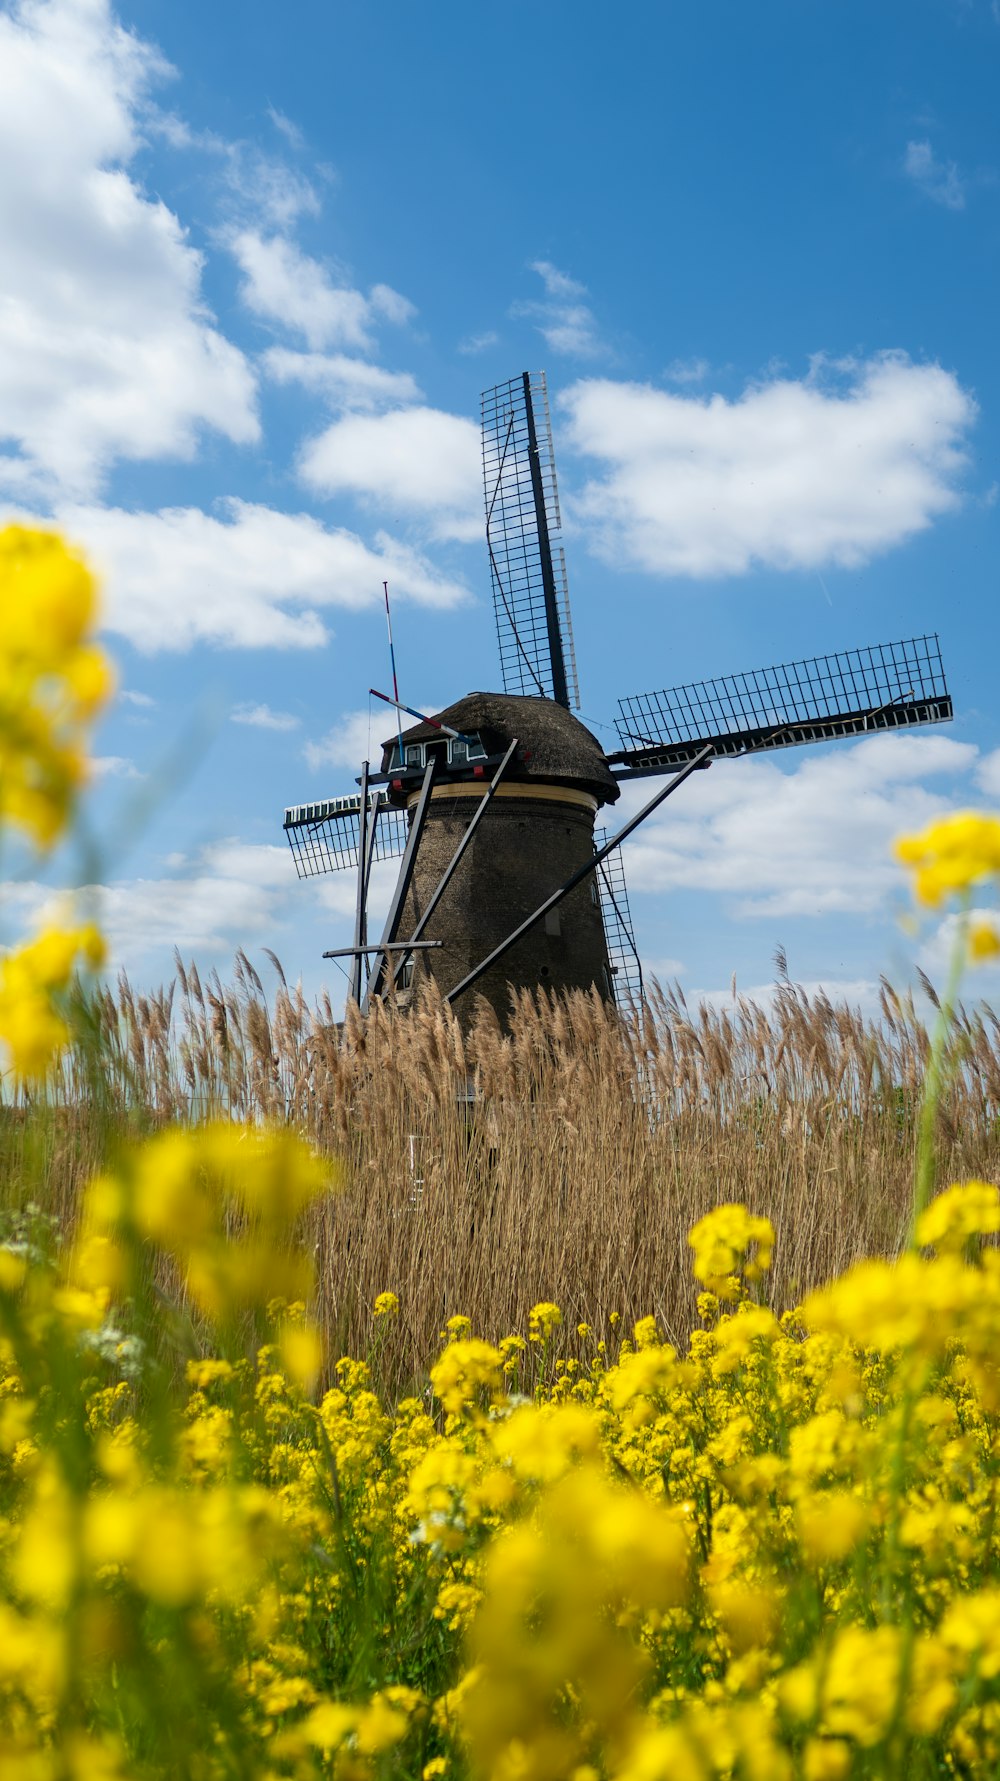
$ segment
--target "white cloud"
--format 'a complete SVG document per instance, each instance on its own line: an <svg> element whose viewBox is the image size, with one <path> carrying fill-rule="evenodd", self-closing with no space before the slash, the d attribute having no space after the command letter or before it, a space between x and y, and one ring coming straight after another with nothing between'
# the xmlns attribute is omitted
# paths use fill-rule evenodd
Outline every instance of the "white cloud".
<svg viewBox="0 0 1000 1781"><path fill-rule="evenodd" d="M323 912L323 930L329 931L328 915L350 918L355 905L356 879L349 871L299 882L287 845L248 844L236 838L218 841L189 857L177 854L165 862L163 875L121 879L79 891L77 909L99 920L109 943L109 969L124 969L135 983L148 985L172 974L173 948L196 961L203 978L212 965L227 973L236 948L272 947L280 956L283 938L291 938L298 957L302 927ZM5 910L13 931L28 932L41 922L67 915L62 895L37 882L20 881L5 892ZM373 931L378 931L398 873L398 862L391 859L373 866L368 910Z"/></svg>
<svg viewBox="0 0 1000 1781"><path fill-rule="evenodd" d="M983 757L976 771L976 779L979 786L990 796L1000 799L1000 748Z"/></svg>
<svg viewBox="0 0 1000 1781"><path fill-rule="evenodd" d="M681 385L703 383L709 375L711 368L710 362L702 357L689 360L675 359L666 369L664 375L667 381Z"/></svg>
<svg viewBox="0 0 1000 1781"><path fill-rule="evenodd" d="M593 358L604 351L598 335L596 319L585 299L587 295L586 287L547 261L532 262L531 269L542 278L546 294L545 300L515 303L510 310L512 316L533 320L546 343L552 351L576 357Z"/></svg>
<svg viewBox="0 0 1000 1781"><path fill-rule="evenodd" d="M118 756L97 756L90 759L89 768L94 777L98 780L109 778L121 778L136 780L145 777L129 758Z"/></svg>
<svg viewBox="0 0 1000 1781"><path fill-rule="evenodd" d="M116 695L119 701L140 709L149 709L155 707L157 701L151 696L140 691L121 688Z"/></svg>
<svg viewBox="0 0 1000 1781"><path fill-rule="evenodd" d="M363 350L370 345L371 305L361 291L334 283L326 267L308 255L287 237L279 234L266 237L253 228L233 232L226 241L243 274L241 294L246 305L259 317L301 334L313 350L337 344Z"/></svg>
<svg viewBox="0 0 1000 1781"><path fill-rule="evenodd" d="M440 536L477 537L483 528L479 430L469 419L425 406L413 406L377 416L353 415L338 421L304 447L299 460L299 473L308 486L323 494L351 493L372 501L428 515Z"/></svg>
<svg viewBox="0 0 1000 1781"><path fill-rule="evenodd" d="M489 330L483 332L469 335L458 342L458 351L465 355L475 355L490 349L498 343L499 337L495 331Z"/></svg>
<svg viewBox="0 0 1000 1781"><path fill-rule="evenodd" d="M292 149L299 153L305 146L305 139L301 128L277 108L269 104L266 109L268 117L273 126L286 140Z"/></svg>
<svg viewBox="0 0 1000 1781"><path fill-rule="evenodd" d="M781 569L816 569L828 563L854 567L916 534L959 503L955 483L965 464L964 437L976 417L976 403L951 374L936 365L915 365L903 354L881 354L861 364L832 367L820 358L803 380L779 379L749 387L739 399L687 397L643 385L601 380L578 381L562 398L571 448L604 463L604 474L587 483L573 505L598 554L607 560L655 573L699 577L740 574L759 564Z"/></svg>
<svg viewBox="0 0 1000 1781"><path fill-rule="evenodd" d="M380 743L386 724L384 717L375 715L371 710L359 710L343 714L337 723L319 741L306 743L302 753L313 772L329 766L349 769L356 774L362 761L367 758L372 765L381 759Z"/></svg>
<svg viewBox="0 0 1000 1781"><path fill-rule="evenodd" d="M301 721L295 714L273 710L265 703L254 704L246 703L235 706L230 714L231 721L239 725L259 728L275 732L289 732L299 727Z"/></svg>
<svg viewBox="0 0 1000 1781"><path fill-rule="evenodd" d="M723 893L736 916L816 916L839 913L872 913L906 897L905 880L890 851L896 835L920 827L951 805L948 791L931 789L923 781L967 773L976 765L977 749L944 737L899 733L808 756L789 771L761 757L715 764L707 773L694 775L625 846L625 866L630 892L682 889ZM645 802L645 789L628 788L628 808Z"/></svg>
<svg viewBox="0 0 1000 1781"><path fill-rule="evenodd" d="M372 310L383 319L393 325L404 326L417 315L416 307L405 297L386 284L380 283L372 287L369 300Z"/></svg>
<svg viewBox="0 0 1000 1781"><path fill-rule="evenodd" d="M134 513L112 508L69 507L57 515L64 529L88 551L105 583L105 627L146 651L187 649L199 640L234 647L318 647L328 638L318 609L333 606L360 608L382 599L382 581L389 578L395 597L441 608L466 598L463 586L442 576L423 555L383 534L377 534L372 548L348 530L328 528L310 514L285 514L264 506L229 500L214 514L193 507Z"/></svg>
<svg viewBox="0 0 1000 1781"><path fill-rule="evenodd" d="M965 207L966 198L965 184L954 161L942 161L937 158L928 139L908 141L902 165L904 172L929 199L949 209L960 210Z"/></svg>
<svg viewBox="0 0 1000 1781"><path fill-rule="evenodd" d="M343 713L336 724L317 742L307 742L303 751L307 763L314 771L329 766L350 769L355 775L366 757L373 766L380 761L382 744L395 729L395 715L389 707L380 703L378 707ZM407 700L418 710L433 714L444 709L444 705L420 699ZM402 713L399 721L404 730L416 720Z"/></svg>
<svg viewBox="0 0 1000 1781"><path fill-rule="evenodd" d="M405 372L391 372L364 360L344 355L300 352L277 346L266 350L261 361L266 374L273 381L282 385L296 383L323 396L336 407L347 410L379 409L419 400L420 389L412 375Z"/></svg>
<svg viewBox="0 0 1000 1781"><path fill-rule="evenodd" d="M202 258L190 245L176 216L161 202L146 197L127 169L139 145L139 125L149 87L168 71L157 51L116 24L106 0L20 0L0 13L0 238L4 246L0 303L0 484L24 495L62 491L85 498L94 492L114 460L192 456L201 427L213 428L242 444L258 437L253 376L243 355L213 327L200 291Z"/></svg>

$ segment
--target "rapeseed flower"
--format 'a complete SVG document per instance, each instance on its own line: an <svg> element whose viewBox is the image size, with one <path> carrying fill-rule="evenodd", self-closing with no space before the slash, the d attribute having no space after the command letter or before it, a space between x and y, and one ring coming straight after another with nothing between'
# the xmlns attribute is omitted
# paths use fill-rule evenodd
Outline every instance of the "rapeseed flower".
<svg viewBox="0 0 1000 1781"><path fill-rule="evenodd" d="M897 859L913 871L916 901L937 909L948 897L967 894L976 885L1000 872L1000 818L972 810L950 814L931 823L922 832L898 838L894 849Z"/></svg>
<svg viewBox="0 0 1000 1781"><path fill-rule="evenodd" d="M83 561L56 533L13 525L0 530L0 819L21 828L39 848L47 851L65 830L87 774L85 746L90 726L111 694L113 679L107 658L89 639L96 620L96 583Z"/></svg>

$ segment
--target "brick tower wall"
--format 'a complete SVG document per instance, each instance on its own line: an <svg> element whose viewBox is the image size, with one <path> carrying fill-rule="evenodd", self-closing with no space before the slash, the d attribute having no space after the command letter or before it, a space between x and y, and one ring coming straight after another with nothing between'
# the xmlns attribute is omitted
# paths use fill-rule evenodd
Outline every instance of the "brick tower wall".
<svg viewBox="0 0 1000 1781"><path fill-rule="evenodd" d="M427 971L444 993L456 984L573 872L592 857L596 800L582 792L533 782L530 787L500 788L422 937L446 942L442 949L414 954L413 990ZM590 876L577 887L453 1005L464 1026L471 1020L476 994L487 997L504 1026L510 1010L510 985L559 991L597 989L604 999L611 999L609 961L599 903L595 899L595 878ZM432 796L399 932L402 939L412 932L481 800L449 787Z"/></svg>

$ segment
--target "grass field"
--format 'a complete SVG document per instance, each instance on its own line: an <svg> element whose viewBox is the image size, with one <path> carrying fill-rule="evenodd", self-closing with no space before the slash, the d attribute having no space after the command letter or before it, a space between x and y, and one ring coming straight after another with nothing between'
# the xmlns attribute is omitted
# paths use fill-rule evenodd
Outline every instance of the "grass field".
<svg viewBox="0 0 1000 1781"><path fill-rule="evenodd" d="M688 1009L678 992L654 992L640 1019L621 1018L595 999L519 999L509 1036L501 1038L487 1006L467 1041L445 1008L429 1003L411 1017L380 1011L364 1026L354 1017L343 1028L280 981L271 1000L247 960L240 959L233 984L204 983L191 965L158 995L139 995L124 981L100 1001L101 1074L95 1086L84 1053L66 1061L62 1090L48 1115L23 1098L7 1115L2 1193L9 1205L33 1195L71 1231L81 1186L122 1134L215 1115L287 1125L345 1162L344 1188L316 1214L320 1318L331 1354L365 1352L374 1297L389 1286L401 1297L401 1315L379 1360L387 1390L403 1390L425 1371L445 1320L460 1311L485 1333L523 1327L529 1306L543 1293L563 1306L568 1331L581 1321L609 1337L612 1312L626 1324L653 1313L673 1340L682 1341L696 1312L686 1233L715 1204L736 1200L773 1220L779 1238L767 1299L780 1310L863 1256L895 1254L906 1240L927 1032L913 1005L886 986L876 1019L779 981L769 1009L737 996L727 1007ZM952 1038L955 1074L938 1110L938 1157L943 1180L992 1174L1000 1152L1000 1056L994 1015L983 1007L957 1018Z"/></svg>

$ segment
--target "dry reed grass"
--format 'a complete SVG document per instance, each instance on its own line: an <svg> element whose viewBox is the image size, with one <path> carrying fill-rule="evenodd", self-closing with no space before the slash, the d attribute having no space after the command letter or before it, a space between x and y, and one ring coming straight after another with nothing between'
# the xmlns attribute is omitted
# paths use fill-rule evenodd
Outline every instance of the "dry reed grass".
<svg viewBox="0 0 1000 1781"><path fill-rule="evenodd" d="M885 986L878 1020L780 979L771 1008L734 995L730 1007L688 1009L681 992L654 990L642 1013L623 1020L594 997L518 996L507 1036L484 1002L466 1038L447 1009L429 995L409 1014L381 1007L365 1022L355 1010L338 1026L328 1004L312 1010L281 973L272 999L242 953L231 986L177 962L176 981L158 995L137 995L125 979L98 999L96 1051L70 1058L61 1094L47 1108L8 1106L1 1131L4 1195L9 1205L45 1180L44 1204L70 1226L80 1183L124 1132L214 1114L289 1122L347 1163L347 1188L327 1203L316 1223L321 1315L334 1353L373 1353L386 1386L395 1391L422 1377L446 1318L461 1311L486 1335L525 1329L529 1307L545 1297L564 1309L563 1353L589 1354L593 1341L651 1311L679 1339L695 1313L685 1236L692 1223L715 1203L737 1199L773 1218L779 1239L768 1292L779 1307L863 1254L894 1252L906 1227L927 1034L911 1000ZM1000 1054L997 1016L984 1006L956 1020L954 1079L941 1108L938 1151L944 1177L999 1175ZM389 1287L402 1301L399 1323L374 1329L370 1306ZM578 1339L580 1321L596 1334Z"/></svg>

